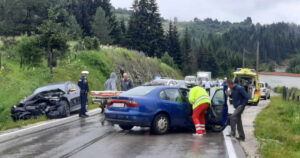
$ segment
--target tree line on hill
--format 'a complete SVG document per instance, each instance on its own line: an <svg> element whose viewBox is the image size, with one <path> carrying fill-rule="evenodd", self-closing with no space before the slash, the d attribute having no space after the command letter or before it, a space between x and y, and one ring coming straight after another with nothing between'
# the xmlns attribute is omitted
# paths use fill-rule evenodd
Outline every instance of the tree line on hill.
<svg viewBox="0 0 300 158"><path fill-rule="evenodd" d="M134 0L132 10L116 9L111 5L110 0L41 0L37 1L33 0L0 0L0 36L5 37L13 37L23 35L20 41L17 42L16 54L20 59L20 66L25 65L36 66L42 63L43 58L47 59L50 70L57 64L57 60L64 58L69 47L67 41L79 41L75 48L79 49L97 49L100 44L116 45L144 52L148 56L161 58L163 62L180 69L185 74L192 74L200 70L212 72L213 76L227 76L238 67L242 67L243 55L243 51L246 59L245 62L246 67L254 67L255 63L256 42L260 41L260 56L262 63L261 70L272 71L275 65L298 54L300 50L300 29L298 25L282 23L267 25L253 24L251 18L239 23L223 22L210 19L200 20L196 18L192 21L188 22L179 22L175 19L173 20L164 20L159 13L159 8L155 0ZM2 53L7 43L12 43L3 38Z"/></svg>

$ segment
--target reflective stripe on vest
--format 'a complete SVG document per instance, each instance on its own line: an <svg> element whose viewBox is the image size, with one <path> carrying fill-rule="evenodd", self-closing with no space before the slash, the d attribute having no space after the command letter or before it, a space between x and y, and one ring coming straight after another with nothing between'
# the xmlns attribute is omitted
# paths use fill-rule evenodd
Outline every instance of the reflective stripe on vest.
<svg viewBox="0 0 300 158"><path fill-rule="evenodd" d="M195 109L201 105L202 104L206 103L211 104L211 101L209 96L206 95L202 95L204 96L200 96L199 99L198 97L195 103L193 105L193 109Z"/></svg>

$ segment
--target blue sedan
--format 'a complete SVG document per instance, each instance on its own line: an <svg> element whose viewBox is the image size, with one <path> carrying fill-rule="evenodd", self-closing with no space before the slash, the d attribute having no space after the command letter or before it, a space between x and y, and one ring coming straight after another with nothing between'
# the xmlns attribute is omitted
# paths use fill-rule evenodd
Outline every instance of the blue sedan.
<svg viewBox="0 0 300 158"><path fill-rule="evenodd" d="M193 122L191 117L192 113L192 107L189 103L188 98L189 90L184 88L164 86L142 86L130 90L121 94L121 96L113 97L107 104L107 108L105 112L105 119L113 124L117 124L124 130L130 130L135 126L150 127L153 134L164 134L168 132L170 128L177 127L192 128L194 127ZM227 124L228 110L223 90L222 89L216 91L212 100L212 105L207 114L207 127L217 132L223 131Z"/></svg>

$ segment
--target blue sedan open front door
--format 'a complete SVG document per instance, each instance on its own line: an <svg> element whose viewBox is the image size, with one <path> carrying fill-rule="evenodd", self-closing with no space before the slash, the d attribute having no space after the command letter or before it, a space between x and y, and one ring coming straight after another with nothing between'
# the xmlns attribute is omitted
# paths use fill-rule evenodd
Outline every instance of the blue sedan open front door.
<svg viewBox="0 0 300 158"><path fill-rule="evenodd" d="M228 106L226 100L226 96L223 90L224 89L218 89L215 93L212 99L212 104L210 108L207 113L207 125L213 128L212 129L212 130L218 132L222 131L227 125L228 119Z"/></svg>

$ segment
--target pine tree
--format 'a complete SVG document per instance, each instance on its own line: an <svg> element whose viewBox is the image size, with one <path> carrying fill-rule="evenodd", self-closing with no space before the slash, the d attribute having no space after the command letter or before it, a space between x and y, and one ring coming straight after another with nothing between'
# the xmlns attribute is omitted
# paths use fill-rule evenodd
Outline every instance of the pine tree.
<svg viewBox="0 0 300 158"><path fill-rule="evenodd" d="M132 9L133 7L133 13L130 18L129 23L129 25L127 33L127 39L128 37L127 44L126 44L128 48L133 49L140 51L142 51L146 53L146 55L150 55L148 53L148 44L146 38L147 37L146 32L148 28L147 23L147 17L146 0L140 0L142 1L136 0L135 0Z"/></svg>
<svg viewBox="0 0 300 158"><path fill-rule="evenodd" d="M77 39L81 37L82 37L83 33L82 30L80 26L77 22L75 16L71 15L70 14L67 18L67 19L64 26L66 28L68 36L72 39L75 40L73 39Z"/></svg>
<svg viewBox="0 0 300 158"><path fill-rule="evenodd" d="M104 11L107 19L110 26L111 31L109 35L110 35L112 39L111 43L117 44L121 44L120 43L122 37L121 34L121 30L119 22L116 20L116 16L113 11L113 8L110 2L110 0L93 0L91 6L90 5L91 10L90 13L91 15L95 14L96 11L98 7L101 7Z"/></svg>
<svg viewBox="0 0 300 158"><path fill-rule="evenodd" d="M125 23L125 19L122 19L120 23L121 34L120 37L121 37L119 43L121 46L126 46L127 37L126 39L127 28Z"/></svg>
<svg viewBox="0 0 300 158"><path fill-rule="evenodd" d="M121 32L124 36L126 34L127 28L126 29L125 19L123 18L120 23Z"/></svg>
<svg viewBox="0 0 300 158"><path fill-rule="evenodd" d="M165 44L164 29L163 31L160 15L158 12L158 8L155 0L135 0L133 6L133 13L130 18L128 31L127 36L128 38L127 47L141 51L145 52L149 56L153 57L154 56L161 57L165 49Z"/></svg>
<svg viewBox="0 0 300 158"><path fill-rule="evenodd" d="M111 43L112 40L110 36L111 31L109 23L104 11L100 6L97 10L96 14L92 23L92 34L98 38L102 44L107 44Z"/></svg>
<svg viewBox="0 0 300 158"><path fill-rule="evenodd" d="M48 62L48 66L50 70L50 73L53 74L53 67L57 65L57 60L60 56L60 58L64 57L67 52L68 48L67 41L67 36L65 30L62 25L61 23L57 23L57 15L52 7L48 11L48 15L49 19L45 21L44 21L42 25L38 27L39 33L38 39L40 44L40 47L44 49Z"/></svg>
<svg viewBox="0 0 300 158"><path fill-rule="evenodd" d="M182 62L185 64L180 65L180 67L182 70L184 74L191 74L193 73L192 70L191 66L192 54L191 39L188 28L186 28L184 34L182 41L182 44L181 49L182 47L182 52L183 56L182 57Z"/></svg>
<svg viewBox="0 0 300 158"><path fill-rule="evenodd" d="M148 15L149 19L149 35L148 35L150 39L150 56L154 56L161 57L166 49L164 31L162 26L162 22L159 11L158 6L158 5L156 2L156 0L148 0L150 1L148 5L148 13L151 13Z"/></svg>
<svg viewBox="0 0 300 158"><path fill-rule="evenodd" d="M67 7L69 11L70 12L75 15L78 22L83 30L85 36L91 36L92 34L92 28L91 24L93 21L98 8L100 7L104 10L105 14L106 17L110 26L111 31L109 35L110 35L112 39L109 43L119 44L119 43L121 36L121 32L119 24L114 13L113 14L112 6L110 2L110 0L70 0L68 3Z"/></svg>
<svg viewBox="0 0 300 158"><path fill-rule="evenodd" d="M175 64L180 65L182 64L182 56L181 52L180 47L179 37L177 29L176 24L171 21L170 20L169 27L169 28L167 36L167 43L166 41L167 47L167 52L169 52L170 56L173 57Z"/></svg>

